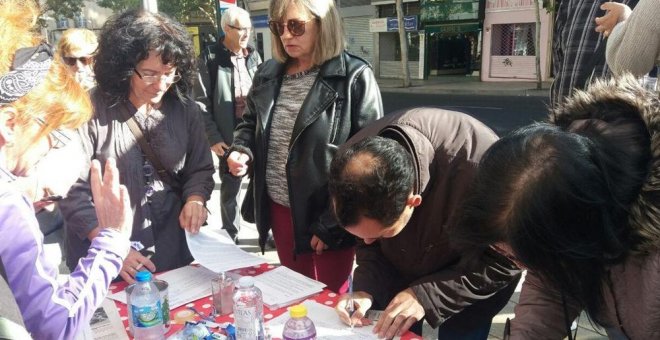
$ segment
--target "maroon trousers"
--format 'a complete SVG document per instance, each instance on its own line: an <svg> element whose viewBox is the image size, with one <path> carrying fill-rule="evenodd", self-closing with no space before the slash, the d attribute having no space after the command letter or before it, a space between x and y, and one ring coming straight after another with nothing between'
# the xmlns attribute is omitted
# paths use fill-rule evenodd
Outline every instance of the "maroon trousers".
<svg viewBox="0 0 660 340"><path fill-rule="evenodd" d="M294 232L290 208L278 204L271 201L271 217L273 237L275 242L277 251L281 264L297 272L321 282L327 285L327 288L335 292L342 293L347 292L347 279L352 270L355 253L354 247L345 249L335 250L325 250L320 256L315 253L294 254Z"/></svg>

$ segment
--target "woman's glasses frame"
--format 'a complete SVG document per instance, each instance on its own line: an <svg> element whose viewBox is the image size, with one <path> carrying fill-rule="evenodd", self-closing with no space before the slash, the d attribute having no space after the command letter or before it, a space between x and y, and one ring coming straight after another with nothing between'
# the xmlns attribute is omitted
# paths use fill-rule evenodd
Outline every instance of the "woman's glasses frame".
<svg viewBox="0 0 660 340"><path fill-rule="evenodd" d="M48 135L50 149L58 149L62 148L68 144L72 140L63 130L57 129L53 129ZM34 118L41 127L46 126L46 122L41 118Z"/></svg>
<svg viewBox="0 0 660 340"><path fill-rule="evenodd" d="M270 31L277 36L283 36L285 27L293 36L301 36L305 34L305 27L307 23L317 19L307 20L306 21L295 19L289 19L286 23L278 22L280 21L271 20L268 22Z"/></svg>
<svg viewBox="0 0 660 340"><path fill-rule="evenodd" d="M181 75L177 73L170 75L142 75L135 67L134 70L135 74L141 79L142 79L145 84L150 85L159 82L163 79L169 84L173 84L177 82L182 79Z"/></svg>

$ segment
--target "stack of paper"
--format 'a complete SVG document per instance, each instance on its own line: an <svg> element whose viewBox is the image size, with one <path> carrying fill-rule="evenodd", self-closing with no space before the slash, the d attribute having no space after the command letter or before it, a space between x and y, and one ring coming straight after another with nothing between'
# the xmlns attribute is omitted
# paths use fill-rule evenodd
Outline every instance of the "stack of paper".
<svg viewBox="0 0 660 340"><path fill-rule="evenodd" d="M255 285L262 291L264 304L267 307L272 310L281 308L296 303L321 292L326 285L296 272L284 266L281 266L272 270L259 275L255 277Z"/></svg>
<svg viewBox="0 0 660 340"><path fill-rule="evenodd" d="M198 234L193 234L186 232L188 246L194 258L198 263L214 272L218 273L240 268L250 267L262 264L266 262L263 258L258 257L239 248L229 236L225 230L214 230L209 227L203 227Z"/></svg>
<svg viewBox="0 0 660 340"><path fill-rule="evenodd" d="M169 302L170 310L185 304L210 295L211 293L211 279L218 275L213 272L203 267L185 266L165 273L156 275L156 278L168 282ZM121 291L107 296L109 298L126 304L127 301L125 289Z"/></svg>

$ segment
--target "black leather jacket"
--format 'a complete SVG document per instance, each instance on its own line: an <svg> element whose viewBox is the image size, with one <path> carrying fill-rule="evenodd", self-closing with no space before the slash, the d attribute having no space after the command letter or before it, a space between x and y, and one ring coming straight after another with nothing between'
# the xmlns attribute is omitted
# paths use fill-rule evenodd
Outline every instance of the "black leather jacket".
<svg viewBox="0 0 660 340"><path fill-rule="evenodd" d="M383 116L381 95L372 70L367 62L345 52L321 65L318 77L310 89L303 103L294 125L286 168L295 239L295 253L304 253L313 251L310 245L312 235L316 235L331 249L345 248L354 245L355 239L339 225L330 207L329 196L327 189L327 177L330 163L338 147L363 127ZM252 177L244 205L253 204L254 217L260 236L259 243L263 251L268 232L271 228L270 215L270 201L265 184L266 164L272 114L285 71L285 64L270 60L261 65L253 81L253 86L247 100L247 107L243 119L234 132L234 143L232 149L249 154L251 159L250 170Z"/></svg>

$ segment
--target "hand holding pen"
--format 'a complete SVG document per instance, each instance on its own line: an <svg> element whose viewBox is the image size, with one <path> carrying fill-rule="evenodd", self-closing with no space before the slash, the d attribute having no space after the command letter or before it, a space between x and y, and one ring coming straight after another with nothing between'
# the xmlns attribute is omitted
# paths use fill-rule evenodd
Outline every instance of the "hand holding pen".
<svg viewBox="0 0 660 340"><path fill-rule="evenodd" d="M352 327L359 327L368 324L368 322L365 318L366 312L371 308L373 299L371 295L363 291L352 291L352 280L349 280L349 293L341 295L335 309L340 319L346 324Z"/></svg>

